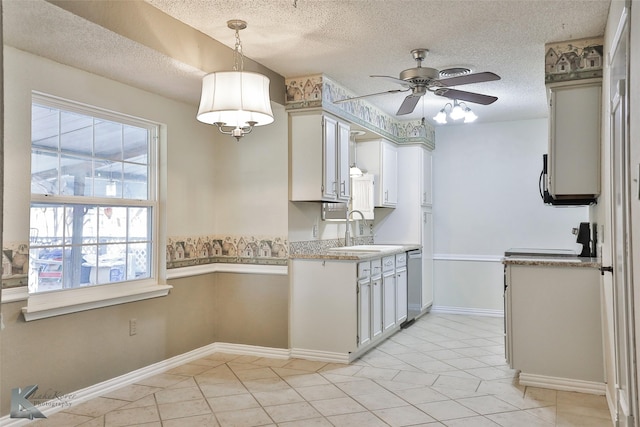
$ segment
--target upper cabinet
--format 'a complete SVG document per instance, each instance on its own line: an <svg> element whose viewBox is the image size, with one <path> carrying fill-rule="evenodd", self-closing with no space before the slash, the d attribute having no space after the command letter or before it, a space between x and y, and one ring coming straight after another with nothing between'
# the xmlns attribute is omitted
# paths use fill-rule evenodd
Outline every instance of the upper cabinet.
<svg viewBox="0 0 640 427"><path fill-rule="evenodd" d="M349 145L350 125L320 110L303 110L289 113L290 174L290 201L315 201L348 202L350 198L350 192L351 186L349 174Z"/></svg>
<svg viewBox="0 0 640 427"><path fill-rule="evenodd" d="M421 149L422 154L421 157L421 205L424 206L432 206L433 202L432 183L432 152L425 149Z"/></svg>
<svg viewBox="0 0 640 427"><path fill-rule="evenodd" d="M356 150L357 152L357 166L364 171L374 175L374 203L375 207L395 207L397 203L398 189L398 147L393 143L383 139L375 139L377 140L361 141L357 142Z"/></svg>
<svg viewBox="0 0 640 427"><path fill-rule="evenodd" d="M549 131L548 186L549 192L554 199L596 199L600 192L600 158L602 83L601 78L569 81L547 84L549 100L550 122Z"/></svg>

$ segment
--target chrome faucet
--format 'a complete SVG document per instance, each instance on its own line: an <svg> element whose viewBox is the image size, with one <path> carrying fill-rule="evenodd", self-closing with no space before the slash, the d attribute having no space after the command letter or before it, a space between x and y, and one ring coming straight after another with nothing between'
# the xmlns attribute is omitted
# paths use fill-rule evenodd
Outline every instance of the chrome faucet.
<svg viewBox="0 0 640 427"><path fill-rule="evenodd" d="M349 211L347 208L346 214L346 218L345 225L346 223L345 240L345 246L350 246L352 245L352 241L350 233L350 218L351 214L356 213L360 214L361 217L365 224L367 223L365 218L362 212L358 210L353 210Z"/></svg>

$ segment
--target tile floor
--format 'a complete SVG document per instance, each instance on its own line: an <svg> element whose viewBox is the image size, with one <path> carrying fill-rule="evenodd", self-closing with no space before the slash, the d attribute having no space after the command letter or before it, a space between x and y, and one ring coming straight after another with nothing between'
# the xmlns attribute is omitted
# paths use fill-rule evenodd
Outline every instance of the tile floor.
<svg viewBox="0 0 640 427"><path fill-rule="evenodd" d="M521 386L503 360L503 318L480 317L429 313L408 328L399 332L354 363L347 365L308 361L299 359L285 360L223 354L217 354L194 361L55 414L32 425L41 426L147 426L151 427L206 426L239 427L262 426L353 426L364 427L387 426L581 426L612 426L605 397Z"/></svg>

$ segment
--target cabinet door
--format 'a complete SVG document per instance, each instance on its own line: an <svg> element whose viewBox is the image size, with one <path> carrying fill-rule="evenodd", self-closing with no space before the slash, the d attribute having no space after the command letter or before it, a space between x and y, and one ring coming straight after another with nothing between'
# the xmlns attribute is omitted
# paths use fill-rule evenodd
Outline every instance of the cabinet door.
<svg viewBox="0 0 640 427"><path fill-rule="evenodd" d="M383 302L382 281L382 277L377 277L376 279L372 279L371 284L372 301L371 308L372 336L373 339L382 334L383 328Z"/></svg>
<svg viewBox="0 0 640 427"><path fill-rule="evenodd" d="M422 261L423 265L422 278L422 305L421 309L423 310L432 305L434 300L433 293L433 228L432 213L430 210L423 208L422 213L422 244L423 248Z"/></svg>
<svg viewBox="0 0 640 427"><path fill-rule="evenodd" d="M396 322L396 280L395 271L391 271L391 272L383 276L383 322L385 331L395 326Z"/></svg>
<svg viewBox="0 0 640 427"><path fill-rule="evenodd" d="M550 129L549 152L549 191L555 197L567 195L583 195L587 196L599 194L600 176L599 169L600 165L601 117L601 80L593 82L584 81L577 83L564 84L550 87Z"/></svg>
<svg viewBox="0 0 640 427"><path fill-rule="evenodd" d="M396 323L401 323L407 319L408 300L407 275L407 269L401 269L396 272Z"/></svg>
<svg viewBox="0 0 640 427"><path fill-rule="evenodd" d="M421 206L432 206L432 152L423 149L423 152L421 162L421 172L422 176L421 185Z"/></svg>
<svg viewBox="0 0 640 427"><path fill-rule="evenodd" d="M337 172L338 192L337 199L343 201L348 202L350 198L350 191L351 187L350 180L350 170L349 147L350 126L347 124L342 122L338 122L337 126Z"/></svg>
<svg viewBox="0 0 640 427"><path fill-rule="evenodd" d="M368 278L358 282L358 346L363 346L368 344L371 340L371 296L371 282Z"/></svg>
<svg viewBox="0 0 640 427"><path fill-rule="evenodd" d="M398 182L398 158L397 147L391 143L384 141L382 145L382 171L381 175L382 183L382 205L387 205L394 206L397 204Z"/></svg>
<svg viewBox="0 0 640 427"><path fill-rule="evenodd" d="M323 198L331 200L337 198L338 191L337 172L337 121L327 116L323 116Z"/></svg>

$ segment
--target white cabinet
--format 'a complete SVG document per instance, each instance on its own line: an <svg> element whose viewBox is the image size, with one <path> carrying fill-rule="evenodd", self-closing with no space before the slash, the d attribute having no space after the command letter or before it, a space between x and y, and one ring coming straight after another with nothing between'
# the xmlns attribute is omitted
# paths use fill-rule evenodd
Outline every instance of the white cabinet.
<svg viewBox="0 0 640 427"><path fill-rule="evenodd" d="M383 332L383 293L382 278L381 259L376 259L371 261L371 284L372 288L371 311L372 340L378 338Z"/></svg>
<svg viewBox="0 0 640 427"><path fill-rule="evenodd" d="M553 266L545 265L506 265L505 320L507 337L506 348L508 362L512 368L521 371L520 378L521 384L531 377L539 379L548 378L547 387L554 388L553 384L562 386L579 384L596 386L604 382L600 296L600 274L598 268L573 266Z"/></svg>
<svg viewBox="0 0 640 427"><path fill-rule="evenodd" d="M596 198L600 192L600 160L602 79L588 79L548 84L549 110L550 114L548 166L548 192L556 199L581 198Z"/></svg>
<svg viewBox="0 0 640 427"><path fill-rule="evenodd" d="M374 220L374 177L370 174L362 174L364 175L351 177L352 185L352 189L351 193L352 199L352 209L361 211L365 219L370 220Z"/></svg>
<svg viewBox="0 0 640 427"><path fill-rule="evenodd" d="M357 166L364 171L374 175L374 201L375 207L395 207L398 200L398 147L391 142L383 139L376 139L378 140L358 141L356 145L357 159Z"/></svg>
<svg viewBox="0 0 640 427"><path fill-rule="evenodd" d="M290 183L290 201L316 201L349 202L351 186L349 172L349 139L350 125L320 110L289 112Z"/></svg>
<svg viewBox="0 0 640 427"><path fill-rule="evenodd" d="M396 324L400 324L407 319L408 299L408 281L406 265L407 257L406 253L396 255L395 283L396 287Z"/></svg>
<svg viewBox="0 0 640 427"><path fill-rule="evenodd" d="M383 289L383 330L388 330L392 328L396 325L396 313L397 307L396 302L397 298L395 264L395 255L385 257L382 259L383 271L383 277L382 281Z"/></svg>
<svg viewBox="0 0 640 427"><path fill-rule="evenodd" d="M432 199L432 152L426 149L422 149L421 162L421 168L420 172L421 180L420 197L422 206L431 206L433 202Z"/></svg>
<svg viewBox="0 0 640 427"><path fill-rule="evenodd" d="M358 281L358 345L359 347L367 345L371 342L371 300L372 296L371 287L371 281L370 276L366 278Z"/></svg>
<svg viewBox="0 0 640 427"><path fill-rule="evenodd" d="M376 243L385 244L408 243L422 245L422 299L420 308L423 313L431 307L434 301L433 268L433 234L432 195L427 190L426 205L423 204L424 189L431 190L431 152L426 148L418 145L398 146L398 164L402 166L398 170L398 202L395 209L386 216L383 221L377 224L375 229Z"/></svg>
<svg viewBox="0 0 640 427"><path fill-rule="evenodd" d="M293 357L313 358L317 360L340 361L352 361L400 329L400 323L406 319L407 303L406 252L359 262L343 260L309 259L292 259L290 266L290 344Z"/></svg>
<svg viewBox="0 0 640 427"><path fill-rule="evenodd" d="M433 215L430 208L422 208L422 224L421 228L422 248L422 305L421 309L422 311L426 310L433 305L434 297L434 282L433 274L434 270L433 265Z"/></svg>

